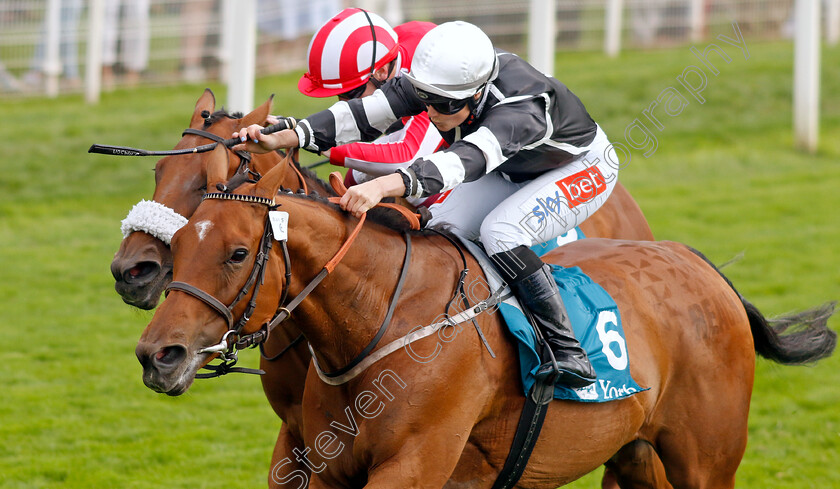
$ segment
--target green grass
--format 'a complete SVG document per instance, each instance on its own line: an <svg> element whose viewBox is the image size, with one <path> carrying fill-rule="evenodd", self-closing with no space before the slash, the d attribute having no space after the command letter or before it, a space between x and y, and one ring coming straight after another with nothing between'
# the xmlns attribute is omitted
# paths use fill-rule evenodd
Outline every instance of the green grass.
<svg viewBox="0 0 840 489"><path fill-rule="evenodd" d="M85 106L80 98L0 100L5 131L0 176L0 305L5 348L0 369L0 488L116 487L219 488L264 486L272 448L280 423L269 408L256 376L235 376L198 383L180 399L157 395L145 388L132 350L151 314L127 308L115 294L108 267L120 241L119 222L134 203L152 195L154 160L87 155L87 147L93 142L159 149L173 147L204 87L193 85L106 93L98 106ZM677 87L690 102L678 117L660 117L665 129L655 133L660 147L649 159L636 152L620 176L644 210L658 238L688 242L720 263L743 251L746 258L724 270L742 293L770 316L840 298L837 245L840 235L840 48L825 48L823 62L822 130L818 154L809 157L792 149L791 109L792 45L777 43L749 45L749 60L727 44L732 64L719 63L720 75L709 78L701 106L675 81L686 66L698 63L687 47L658 51L625 53L616 61L591 53L562 55L557 64L557 74L583 101L614 141L622 141L624 129L668 86ZM840 359L835 356L812 368L781 367L759 359L746 455L738 474L738 486L789 489L840 487ZM323 106L323 102L297 95L294 75L259 80L257 103L276 92L275 113L302 116ZM597 474L572 484L575 488L599 488ZM225 88L213 84L219 102L225 99ZM257 357L248 351L246 364L255 365Z"/></svg>

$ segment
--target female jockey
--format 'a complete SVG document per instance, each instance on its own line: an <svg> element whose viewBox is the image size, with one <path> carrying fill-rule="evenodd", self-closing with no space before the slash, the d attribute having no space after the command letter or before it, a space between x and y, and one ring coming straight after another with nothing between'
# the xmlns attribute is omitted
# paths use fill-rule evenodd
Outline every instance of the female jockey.
<svg viewBox="0 0 840 489"><path fill-rule="evenodd" d="M316 152L385 129L400 117L426 111L450 147L414 161L409 167L350 188L341 200L341 207L358 217L388 195L421 197L448 191L430 210L433 216L430 225L445 223L456 233L481 242L523 304L532 312L560 368L558 381L574 387L585 387L595 381L595 374L572 329L549 267L529 248L571 230L599 208L608 197L617 180L618 160L605 134L592 119L579 99L557 80L547 76L513 54L494 49L489 38L476 26L463 22L449 22L432 29L418 44L410 73L387 82L366 99L340 103L300 121L295 129L262 136L258 124L233 135L247 142L234 148L259 152L298 146ZM556 371L551 361L541 365L537 376L550 376Z"/></svg>
<svg viewBox="0 0 840 489"><path fill-rule="evenodd" d="M346 101L370 95L386 81L409 71L417 42L436 25L428 22L412 21L393 28L377 14L357 8L347 8L325 23L313 36L308 49L308 71L299 79L298 88L302 94L312 97L326 97L337 96L339 100ZM348 168L344 183L349 187L408 166L417 158L435 152L445 144L441 135L431 123L428 114L424 113L404 117L388 128L387 133L372 143L364 142L340 145L323 153L329 157L331 164ZM415 206L430 205L438 196L407 199ZM378 130L370 139L380 135Z"/></svg>

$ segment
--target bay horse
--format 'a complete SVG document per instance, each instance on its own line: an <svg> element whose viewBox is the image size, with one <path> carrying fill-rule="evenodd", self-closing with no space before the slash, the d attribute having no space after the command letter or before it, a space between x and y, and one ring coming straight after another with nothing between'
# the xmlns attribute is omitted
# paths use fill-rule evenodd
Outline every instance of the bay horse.
<svg viewBox="0 0 840 489"><path fill-rule="evenodd" d="M285 458L295 446L300 446L300 408L304 381L310 358L308 350L296 342L299 336L293 321L288 321L285 327L275 331L266 342L265 350L272 357L283 351L282 356L272 360L261 358L260 367L265 373L261 378L263 389L275 413L284 421L272 456L272 467ZM111 265L116 290L127 304L146 310L155 309L163 291L172 280L172 255L169 246L159 239L143 231L134 231L123 239ZM155 169L155 188L152 200L187 218L193 214L206 190L207 167L210 161L226 158L229 179L240 169L241 157L231 151L218 148L212 152L164 157L157 162ZM586 236L617 238L633 240L653 240L653 235L641 209L620 181L604 205L580 226ZM207 88L196 102L188 127L226 139L234 132L253 123L263 123L271 112L271 98L249 114L238 117L217 110L213 92ZM253 154L248 169L261 175L282 162L286 170L279 185L294 192L305 189L324 196L333 195L333 191L311 172L300 168L294 160L284 160L277 153ZM174 149L194 147L207 142L207 137L195 134L184 134Z"/></svg>
<svg viewBox="0 0 840 489"><path fill-rule="evenodd" d="M834 304L788 316L771 327L758 310L744 299L718 270L695 251L680 243L587 239L565 245L543 258L560 266L578 266L612 295L621 311L633 378L647 390L626 398L599 404L553 401L532 456L517 488L553 488L571 481L606 463L621 487L731 488L746 447L747 425L756 353L783 364L809 363L832 354L837 335L825 326ZM278 165L255 184L242 184L234 193L212 193L172 239L175 286L145 329L136 348L146 386L158 392L180 396L191 386L197 370L217 356L212 347L230 335L232 321L251 309L240 334L253 334L274 316L284 294L295 298L294 323L305 335L321 369L332 371L348 364L374 337L387 312L405 262L407 275L382 344L399 339L419 325L433 324L444 311L464 267L458 250L442 236L425 232L402 233L375 222L354 231L356 220L316 197L277 195L283 170ZM295 458L313 471L308 487L415 487L490 488L505 460L523 403L515 350L498 314L485 313L475 317L497 357L493 359L470 329L452 328L446 342L432 335L411 345L414 351L439 353L432 361L422 364L402 350L386 357L338 387L321 381L314 365L310 367L302 397L302 442ZM288 214L288 261L277 246L263 254L265 243L271 242L268 209L277 207ZM208 171L208 189L226 181L223 165L215 163ZM468 283L484 276L474 258L467 255ZM306 287L330 262L333 266L317 288ZM792 323L798 323L795 333L779 336ZM413 253L408 257L408 235Z"/></svg>
<svg viewBox="0 0 840 489"><path fill-rule="evenodd" d="M290 322L282 328L278 328L266 342L264 350L273 356L282 351L283 355L272 361L261 358L261 368L266 372L261 378L263 389L274 412L283 420L275 448L275 457L280 461L295 446L300 445L300 408L304 381L311 356L303 344L297 344L300 333ZM152 309L157 306L160 296L172 278L172 254L168 244L144 231L134 231L123 239L111 265L116 290L127 304L143 309ZM228 149L217 148L210 152L163 157L157 163L155 169L155 188L152 200L187 218L193 214L206 190L208 162L222 162L228 178L242 172L242 156ZM263 123L271 112L272 97L246 116L231 115L222 110L216 111L214 93L207 88L197 100L188 128L209 134L184 134L174 149L195 147L208 142L208 137L228 138L234 132L255 123ZM284 159L276 153L250 155L246 170L261 176L279 164L287 165L280 183L285 188L297 191L306 189L326 196L333 191L310 172L301 168L290 158Z"/></svg>

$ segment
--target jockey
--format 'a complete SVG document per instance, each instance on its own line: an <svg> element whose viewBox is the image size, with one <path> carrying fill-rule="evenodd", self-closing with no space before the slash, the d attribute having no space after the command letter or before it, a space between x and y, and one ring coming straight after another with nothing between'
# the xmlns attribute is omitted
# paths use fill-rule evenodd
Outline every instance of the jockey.
<svg viewBox="0 0 840 489"><path fill-rule="evenodd" d="M536 373L544 378L559 372L558 381L577 388L594 383L595 374L585 352L576 338L550 270L530 247L558 237L581 223L605 202L617 181L618 161L607 136L592 119L579 99L557 80L542 73L517 56L494 48L491 41L477 26L459 21L442 24L426 34L418 44L410 73L387 82L366 99L340 103L300 121L295 129L262 136L261 126L254 125L234 135L247 142L234 148L260 152L297 146L312 151L321 151L384 129L401 117L426 111L450 147L417 159L408 167L350 188L341 200L341 207L358 217L388 195L419 197L445 192L431 208L431 224L448 224L453 233L480 241L522 303L531 312L557 363L546 361Z"/></svg>
<svg viewBox="0 0 840 489"><path fill-rule="evenodd" d="M369 96L386 81L409 71L417 43L435 24L417 21L408 22L393 28L380 16L359 8L347 8L328 21L314 34L308 49L308 71L299 79L298 88L302 94L312 97L326 97L337 96L340 102ZM433 153L445 143L425 112L417 115L403 117L388 128L387 133L372 143L364 142L345 144L323 152L329 159L331 164L348 168L344 183L349 187L408 166L418 157ZM410 204L429 206L438 197L434 195L426 198L408 198Z"/></svg>

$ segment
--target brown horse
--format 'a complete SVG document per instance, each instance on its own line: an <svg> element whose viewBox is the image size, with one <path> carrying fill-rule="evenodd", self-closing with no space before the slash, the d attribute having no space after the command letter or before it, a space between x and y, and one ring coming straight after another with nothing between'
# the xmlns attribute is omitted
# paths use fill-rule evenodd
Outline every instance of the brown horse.
<svg viewBox="0 0 840 489"><path fill-rule="evenodd" d="M781 337L714 267L683 244L589 239L565 245L546 258L562 266L577 265L610 292L621 310L634 379L650 390L608 403L551 402L543 432L518 487L552 488L578 478L608 461L622 487L731 487L746 446L748 410L753 381L755 352L784 364L809 363L832 353L837 338L826 326L830 306L787 319L801 322L799 331ZM445 341L432 335L411 346L424 355L439 349L435 360L421 365L405 352L393 353L341 386L326 385L310 367L303 399L303 444L295 458L314 471L309 487L491 487L506 457L523 402L514 349L497 315L486 313L476 317L497 357L493 360L470 329L453 328ZM273 317L284 290L296 298L349 238L356 222L331 205L303 196L275 196L283 175L279 165L256 184L243 184L235 194L258 197L231 201L212 199L204 201L187 224L173 237L174 278L208 294L203 301L176 287L156 312L136 348L147 387L176 396L188 390L198 369L216 356L204 349L218 343L231 327L219 308L234 301L252 273L267 224L267 206L274 199L288 215L289 268L276 245L265 265L259 294L247 291L230 314L238 319L253 298L255 307L242 333L251 334ZM300 303L293 314L297 325L305 334L321 368L330 371L346 365L371 341L386 313L407 251L403 235L378 224L366 224L333 272ZM451 298L462 267L458 251L441 236L414 232L406 282L382 344L400 339L418 325L433 324ZM226 179L223 169L209 171L209 188ZM468 282L483 276L470 256Z"/></svg>
<svg viewBox="0 0 840 489"><path fill-rule="evenodd" d="M265 351L273 355L292 345L280 358L270 362L262 358L262 368L266 373L261 378L265 394L274 411L283 421L275 449L275 458L282 460L293 446L300 445L300 407L305 376L311 357L304 345L294 343L299 337L299 332L290 321L284 328L278 328L266 342ZM111 271L116 281L115 288L126 303L144 309L153 309L172 278L172 255L169 246L159 239L143 231L134 231L123 240L111 264ZM241 170L241 157L230 150L218 148L211 152L163 157L156 165L154 201L187 218L193 214L206 190L207 167L211 162L225 161L228 179ZM271 111L272 98L244 117L237 117L215 109L215 98L211 90L206 89L196 103L189 127L226 139L235 131L251 124L264 122ZM292 159L283 159L276 153L252 155L247 168L257 174L264 174L281 163L287 165L280 183L285 188L295 191L305 189L326 195L332 191L310 172L300 169ZM208 142L207 136L185 133L174 149L195 147ZM307 468L296 462L295 467L301 469Z"/></svg>
<svg viewBox="0 0 840 489"><path fill-rule="evenodd" d="M300 406L305 375L310 359L309 351L301 345L286 349L297 337L297 330L291 320L284 327L275 331L264 346L269 355L286 350L283 356L274 361L261 359L261 367L266 373L261 379L264 390L273 409L284 422L274 452L272 467L287 457L293 446L300 445ZM144 309L153 309L172 277L172 257L170 248L164 242L143 231L134 231L124 239L111 264L116 289L126 303ZM206 168L211 160L227 158L229 179L238 170L241 160L232 152L220 148L211 153L169 156L158 161L155 171L156 185L153 200L189 219L206 189ZM603 207L580 226L586 236L619 238L635 240L653 240L653 235L639 207L624 187L619 182ZM271 110L271 99L244 117L238 118L216 110L214 94L207 88L196 103L189 126L225 138L238 129L255 122L262 123ZM310 172L302 171L303 183L296 170L297 164L290 160L284 162L286 170L280 186L298 192L304 182L309 190L322 195L331 195L332 191ZM280 155L269 153L251 156L250 169L261 175L282 162ZM174 148L178 149L193 147L208 142L206 137L186 133Z"/></svg>

